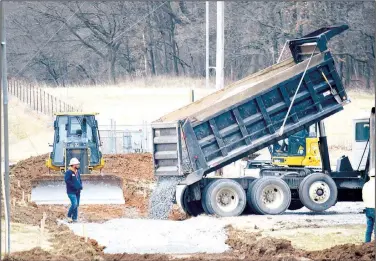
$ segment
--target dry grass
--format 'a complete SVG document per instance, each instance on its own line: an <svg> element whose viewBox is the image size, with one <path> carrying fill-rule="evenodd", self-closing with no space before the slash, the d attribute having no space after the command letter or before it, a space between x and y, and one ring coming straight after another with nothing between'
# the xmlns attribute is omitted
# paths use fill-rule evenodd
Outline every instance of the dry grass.
<svg viewBox="0 0 376 261"><path fill-rule="evenodd" d="M10 154L10 161L12 162L32 156L36 156L40 154L43 154L49 151L48 143L53 141L53 137L52 118L43 114L33 111L26 105L14 97L10 96L9 103L9 132Z"/></svg>
<svg viewBox="0 0 376 261"><path fill-rule="evenodd" d="M40 247L45 250L51 250L51 243L48 241L51 239L51 235L47 229L44 230L43 239L41 236L40 228L37 226L28 225L28 224L15 223L11 222L11 247L12 251L16 252L21 251L26 251L36 247ZM2 252L5 248L5 240L2 240L1 245L2 243ZM3 229L2 234L2 238L5 239L5 232ZM2 219L3 227L5 226L5 223Z"/></svg>
<svg viewBox="0 0 376 261"><path fill-rule="evenodd" d="M206 88L204 78L190 77L186 77L182 76L178 77L170 76L156 76L154 77L138 78L123 80L119 80L117 84L100 83L95 85L70 85L63 88ZM212 79L210 82L210 88L214 88L215 84ZM40 87L45 88L51 88L51 86L44 85L40 85Z"/></svg>

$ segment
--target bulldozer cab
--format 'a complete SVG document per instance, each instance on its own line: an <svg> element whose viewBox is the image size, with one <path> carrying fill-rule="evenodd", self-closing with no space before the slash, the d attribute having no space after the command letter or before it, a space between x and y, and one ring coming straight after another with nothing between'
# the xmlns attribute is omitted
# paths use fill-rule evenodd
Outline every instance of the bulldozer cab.
<svg viewBox="0 0 376 261"><path fill-rule="evenodd" d="M84 114L80 113L58 113L54 122L54 140L50 157L47 163L47 168L57 171L65 171L68 166L70 159L74 157L78 158L81 163L80 166L80 170L82 174L88 174L94 169L99 169L103 168L103 163L102 154L100 150L101 143L98 128L98 124L95 118L96 113L90 113Z"/></svg>
<svg viewBox="0 0 376 261"><path fill-rule="evenodd" d="M269 151L271 155L273 164L281 166L321 166L320 156L318 144L317 131L317 124L313 124L308 128L306 128L294 134L283 140L281 140L277 143L269 146Z"/></svg>

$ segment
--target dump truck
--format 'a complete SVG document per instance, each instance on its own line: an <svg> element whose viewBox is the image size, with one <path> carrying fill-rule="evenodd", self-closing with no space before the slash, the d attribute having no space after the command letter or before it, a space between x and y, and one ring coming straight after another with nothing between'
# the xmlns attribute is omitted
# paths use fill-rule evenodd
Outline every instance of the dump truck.
<svg viewBox="0 0 376 261"><path fill-rule="evenodd" d="M42 176L32 180L31 200L37 204L68 204L69 200L65 191L64 173L69 167L69 163L72 158L77 158L80 162L80 173L84 188L81 194L81 200L80 204L124 204L124 200L122 188L122 181L119 177L112 175L94 174L93 171L101 171L105 163L100 149L101 145L100 135L96 118L97 113L93 112L61 112L55 113L53 142L50 146L52 150L47 159L45 164L48 170L48 174Z"/></svg>
<svg viewBox="0 0 376 261"><path fill-rule="evenodd" d="M242 214L247 205L252 212L259 214L281 214L289 208L297 209L303 205L313 211L325 211L339 201L352 201L361 200L361 189L367 178L367 170L354 170L348 167L348 157L341 158L336 171L331 171L324 120L334 114L343 110L344 105L350 102L335 66L335 61L327 45L330 39L348 29L347 25L322 28L300 38L289 40L288 44L292 57L249 76L197 101L168 114L152 123L154 175L159 178L180 180L175 191L175 200L187 214L196 215L203 212L223 216L236 216ZM314 124L319 124L319 147L322 165L319 173L317 169L274 166L261 169L259 178L252 177L224 178L208 175L225 166L282 140ZM373 108L371 118L375 117Z"/></svg>

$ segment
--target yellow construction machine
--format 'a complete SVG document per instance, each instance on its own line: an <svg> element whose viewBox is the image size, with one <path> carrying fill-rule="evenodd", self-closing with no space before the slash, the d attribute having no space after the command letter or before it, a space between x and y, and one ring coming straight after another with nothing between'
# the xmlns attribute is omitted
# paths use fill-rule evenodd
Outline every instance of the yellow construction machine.
<svg viewBox="0 0 376 261"><path fill-rule="evenodd" d="M100 148L101 144L97 121L95 117L98 113L67 112L69 113L57 113L54 123L54 142L50 146L53 148L46 162L46 165L49 170L65 172L68 166L70 159L74 157L80 160L80 172L83 174L88 174L95 170L101 170L104 166L104 160Z"/></svg>
<svg viewBox="0 0 376 261"><path fill-rule="evenodd" d="M321 167L320 153L319 148L317 134L317 126L312 124L309 129L304 129L273 145L269 146L269 151L271 155L272 164L280 166L299 167Z"/></svg>
<svg viewBox="0 0 376 261"><path fill-rule="evenodd" d="M69 166L69 161L73 158L77 158L80 162L80 171L83 184L83 189L81 193L81 200L80 204L124 204L124 200L122 188L122 179L112 175L94 174L93 171L97 170L101 171L104 166L104 160L100 149L101 145L100 134L96 117L97 113L67 112L55 113L54 128L54 141L50 146L52 150L45 164L48 169L49 175L45 175L32 181L32 189L31 200L38 204L68 204L69 201L65 191L64 173Z"/></svg>

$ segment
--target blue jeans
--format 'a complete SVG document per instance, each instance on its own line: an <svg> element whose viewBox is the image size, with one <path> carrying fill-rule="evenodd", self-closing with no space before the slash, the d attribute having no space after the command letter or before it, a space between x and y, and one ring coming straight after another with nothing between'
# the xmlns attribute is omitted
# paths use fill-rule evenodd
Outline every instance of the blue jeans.
<svg viewBox="0 0 376 261"><path fill-rule="evenodd" d="M365 237L365 242L371 242L371 238L373 230L374 230L375 218L375 209L373 208L366 208L365 215L366 213L367 223L367 227Z"/></svg>
<svg viewBox="0 0 376 261"><path fill-rule="evenodd" d="M78 216L78 208L80 200L80 193L75 193L77 194L68 194L68 196L71 202L71 205L68 212L68 217L74 219L72 220L77 220Z"/></svg>

